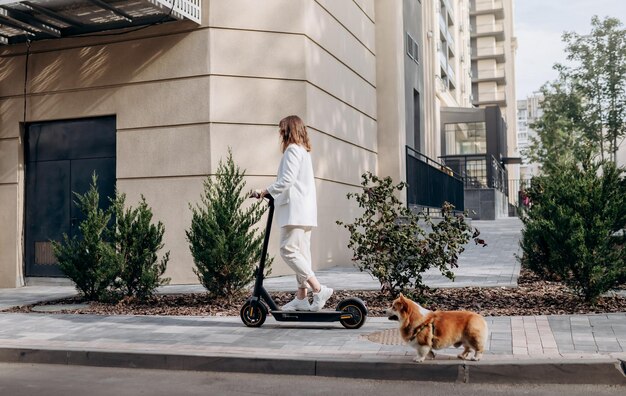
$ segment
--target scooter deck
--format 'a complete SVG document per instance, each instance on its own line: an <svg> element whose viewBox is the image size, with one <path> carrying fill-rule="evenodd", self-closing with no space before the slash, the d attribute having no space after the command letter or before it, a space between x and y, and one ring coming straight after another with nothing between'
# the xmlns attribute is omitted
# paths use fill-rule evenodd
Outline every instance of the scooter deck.
<svg viewBox="0 0 626 396"><path fill-rule="evenodd" d="M354 317L351 313L339 311L332 311L330 310L313 312L307 311L283 311L278 310L274 311L271 311L272 316L278 321L290 321L313 322L329 322L352 319Z"/></svg>

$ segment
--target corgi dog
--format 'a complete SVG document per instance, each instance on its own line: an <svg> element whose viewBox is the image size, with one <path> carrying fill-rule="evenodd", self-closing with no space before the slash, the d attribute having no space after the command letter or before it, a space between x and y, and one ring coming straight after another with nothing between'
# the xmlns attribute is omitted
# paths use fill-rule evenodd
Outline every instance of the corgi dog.
<svg viewBox="0 0 626 396"><path fill-rule="evenodd" d="M477 313L466 311L431 311L424 308L415 302L405 297L401 294L387 311L389 320L398 320L402 339L408 344L416 349L417 355L413 360L417 362L423 362L427 356L434 358L434 350L444 349L453 346L457 348L463 345L464 349L458 356L459 359L466 360L473 349L474 353L470 360L477 361L481 359L488 338L488 327L484 318Z"/></svg>

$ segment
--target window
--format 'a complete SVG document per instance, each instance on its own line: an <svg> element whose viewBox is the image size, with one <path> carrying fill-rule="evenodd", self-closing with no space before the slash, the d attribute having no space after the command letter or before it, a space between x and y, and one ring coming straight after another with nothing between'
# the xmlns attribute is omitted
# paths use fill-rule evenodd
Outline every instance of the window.
<svg viewBox="0 0 626 396"><path fill-rule="evenodd" d="M411 36L408 32L407 35L407 55L413 60L417 63L419 63L419 47L417 43Z"/></svg>
<svg viewBox="0 0 626 396"><path fill-rule="evenodd" d="M455 123L445 124L445 155L474 154L485 154L487 151L486 130L486 126L485 122L476 122L472 123Z"/></svg>

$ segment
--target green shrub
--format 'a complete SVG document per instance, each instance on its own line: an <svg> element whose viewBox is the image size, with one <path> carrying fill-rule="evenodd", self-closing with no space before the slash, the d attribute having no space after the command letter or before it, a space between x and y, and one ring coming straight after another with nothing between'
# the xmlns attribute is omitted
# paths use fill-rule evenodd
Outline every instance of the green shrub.
<svg viewBox="0 0 626 396"><path fill-rule="evenodd" d="M626 226L626 183L623 169L616 168L611 162L604 165L594 164L581 167L574 165L563 165L559 172L553 172L549 175L533 178L528 194L531 200L531 207L522 213L523 228L521 246L523 251L522 264L545 277L557 278L563 281L586 300L591 301L626 279L626 252L624 248L626 237L618 232Z"/></svg>
<svg viewBox="0 0 626 396"><path fill-rule="evenodd" d="M143 300L152 295L157 287L169 283L170 278L162 278L169 260L169 251L167 251L159 262L157 252L163 248L162 242L165 229L164 225L159 221L156 225L152 223L153 213L142 194L138 208L125 208L125 194L117 193L113 205L116 221L112 233L112 241L114 242L120 271L116 283L117 288L127 297L133 297Z"/></svg>
<svg viewBox="0 0 626 396"><path fill-rule="evenodd" d="M98 208L100 196L97 187L97 177L94 172L89 190L83 195L74 192L77 200L76 204L85 217L79 226L83 238L74 237L70 238L64 233L62 242L52 241L53 250L62 272L74 282L78 291L90 300L96 301L107 298L109 288L119 272L119 267L113 246L104 240L111 217L111 211Z"/></svg>
<svg viewBox="0 0 626 396"><path fill-rule="evenodd" d="M360 270L367 272L379 280L382 291L397 296L400 292L415 296L428 287L423 283L422 274L430 268L437 268L449 279L455 278L452 269L458 267L458 255L465 250L463 245L469 241L471 229L462 215L453 215L453 205L446 203L442 210L442 219L438 222L433 221L430 217L413 213L406 205L399 201L395 194L400 192L406 187L405 183L394 184L391 178L380 178L368 172L362 175L362 185L365 190L361 193L348 193L348 199L354 198L364 213L349 225L337 220L338 225L343 225L350 233L349 247L354 251L353 259ZM426 232L420 223L430 230Z"/></svg>
<svg viewBox="0 0 626 396"><path fill-rule="evenodd" d="M201 203L190 207L193 213L191 227L186 233L195 265L194 271L208 292L217 297L230 297L242 291L253 278L255 265L260 259L262 253L263 233L258 235L254 226L261 218L266 209L263 201L255 202L246 208L243 206L249 194L243 194L245 171L241 171L234 163L231 150L229 148L226 164L220 160L214 181L209 175L204 183L204 192L201 198ZM266 265L268 269L272 260L268 260Z"/></svg>

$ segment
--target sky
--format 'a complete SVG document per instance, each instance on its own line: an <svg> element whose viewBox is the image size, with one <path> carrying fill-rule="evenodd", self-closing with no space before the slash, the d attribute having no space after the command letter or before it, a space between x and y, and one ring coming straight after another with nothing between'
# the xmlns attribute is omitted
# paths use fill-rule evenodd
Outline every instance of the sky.
<svg viewBox="0 0 626 396"><path fill-rule="evenodd" d="M515 14L515 32L518 42L518 47L516 55L516 93L517 99L523 99L539 89L545 82L553 80L558 76L552 67L556 62L565 62L564 43L560 40L564 31L573 31L580 34L588 34L591 29L591 19L594 14L603 18L608 16L620 19L623 25L626 25L626 0L514 0Z"/></svg>

